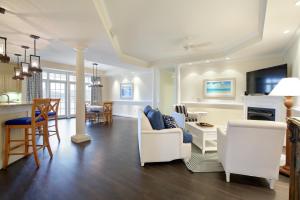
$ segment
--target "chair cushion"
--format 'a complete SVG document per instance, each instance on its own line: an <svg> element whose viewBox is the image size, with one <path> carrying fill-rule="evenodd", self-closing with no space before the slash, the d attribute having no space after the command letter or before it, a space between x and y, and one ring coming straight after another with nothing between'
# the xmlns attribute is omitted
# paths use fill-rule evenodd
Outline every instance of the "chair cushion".
<svg viewBox="0 0 300 200"><path fill-rule="evenodd" d="M183 130L183 143L192 143L193 138L190 132L186 130Z"/></svg>
<svg viewBox="0 0 300 200"><path fill-rule="evenodd" d="M50 111L52 112L48 112L48 116L55 116L56 114L56 112L54 111Z"/></svg>
<svg viewBox="0 0 300 200"><path fill-rule="evenodd" d="M24 117L22 118L18 118L6 121L5 124L6 125L31 125L31 117ZM43 118L38 118L36 122L40 122L44 120Z"/></svg>
<svg viewBox="0 0 300 200"><path fill-rule="evenodd" d="M56 114L56 112L54 111L50 111L52 112L48 112L48 116L55 116ZM37 116L42 112L39 111L35 111L35 116Z"/></svg>
<svg viewBox="0 0 300 200"><path fill-rule="evenodd" d="M148 112L147 117L148 118L153 129L158 130L164 129L165 128L163 118L161 112L159 110L155 110L153 109Z"/></svg>
<svg viewBox="0 0 300 200"><path fill-rule="evenodd" d="M166 129L173 128L177 128L178 126L176 123L175 119L171 116L167 115L163 115L163 117L164 125Z"/></svg>
<svg viewBox="0 0 300 200"><path fill-rule="evenodd" d="M144 113L147 117L147 113L148 114L151 109L152 111L152 107L149 105L147 105L144 109Z"/></svg>

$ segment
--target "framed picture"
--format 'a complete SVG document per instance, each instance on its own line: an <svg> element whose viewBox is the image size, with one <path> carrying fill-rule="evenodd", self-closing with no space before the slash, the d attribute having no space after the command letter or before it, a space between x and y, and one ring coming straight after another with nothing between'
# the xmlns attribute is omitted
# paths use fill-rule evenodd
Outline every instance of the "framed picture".
<svg viewBox="0 0 300 200"><path fill-rule="evenodd" d="M208 80L204 80L204 97L207 98L234 98L235 96L235 79L231 78L227 79L222 79Z"/></svg>
<svg viewBox="0 0 300 200"><path fill-rule="evenodd" d="M123 99L133 99L133 91L134 93L133 83L121 83L120 86L120 98Z"/></svg>

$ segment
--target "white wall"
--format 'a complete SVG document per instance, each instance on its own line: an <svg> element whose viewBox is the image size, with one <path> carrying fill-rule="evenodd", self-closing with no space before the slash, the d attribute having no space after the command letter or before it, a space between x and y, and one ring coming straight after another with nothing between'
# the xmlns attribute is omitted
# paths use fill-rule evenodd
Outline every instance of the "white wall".
<svg viewBox="0 0 300 200"><path fill-rule="evenodd" d="M287 51L285 57L286 63L288 63L288 65L292 70L291 76L296 77L300 78L300 69L299 71L300 65L300 35L299 33L297 38L296 36L296 39L292 41L292 45L290 47ZM300 117L300 98L298 97L299 98L295 98L294 103L295 104L295 108L293 111L293 116L295 116Z"/></svg>
<svg viewBox="0 0 300 200"><path fill-rule="evenodd" d="M246 72L262 68L270 67L276 65L282 64L285 62L283 57L277 56L275 57L270 57L252 60L237 61L233 61L213 63L193 65L182 67L180 71L180 94L181 102L185 103L201 101L211 103L239 103L243 102L243 95L246 88ZM244 115L242 106L231 105L203 104L197 104L193 103L188 107L190 110L207 111L209 115L202 120L216 124L223 124L232 119L242 119ZM236 82L236 97L230 100L210 99L205 99L203 95L203 80L208 79L215 79L218 78L235 78Z"/></svg>
<svg viewBox="0 0 300 200"><path fill-rule="evenodd" d="M160 71L160 84L159 82L160 87L159 104L159 108L162 113L170 115L173 111L173 106L176 102L176 81L175 72L170 70L162 69Z"/></svg>
<svg viewBox="0 0 300 200"><path fill-rule="evenodd" d="M129 72L116 75L107 77L104 84L104 99L113 101L113 114L116 115L130 117L137 117L137 113L138 109L143 109L147 104L152 105L152 101L153 95L152 96L153 84L152 86L153 78L153 73L148 71L146 72L137 72L133 73ZM120 83L127 83L131 81L134 85L134 98L131 100L126 100L120 99Z"/></svg>

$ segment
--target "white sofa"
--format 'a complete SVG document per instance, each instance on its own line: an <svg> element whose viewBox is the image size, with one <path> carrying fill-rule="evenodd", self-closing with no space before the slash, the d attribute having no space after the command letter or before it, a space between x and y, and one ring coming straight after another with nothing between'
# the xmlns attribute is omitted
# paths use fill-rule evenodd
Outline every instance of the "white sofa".
<svg viewBox="0 0 300 200"><path fill-rule="evenodd" d="M230 183L230 173L266 178L270 184L270 188L273 189L275 180L278 180L281 152L282 154L282 146L286 129L286 123L266 121L246 120L242 120L238 121L228 121L227 130L218 129L217 138L218 157L224 168L226 175L226 181Z"/></svg>
<svg viewBox="0 0 300 200"><path fill-rule="evenodd" d="M191 158L191 144L183 143L183 133L181 129L177 128L158 130L153 130L151 125L148 119L141 109L138 113L138 141L140 158L141 166L144 166L145 163L156 162L164 162L171 161L177 159L183 159L187 161Z"/></svg>

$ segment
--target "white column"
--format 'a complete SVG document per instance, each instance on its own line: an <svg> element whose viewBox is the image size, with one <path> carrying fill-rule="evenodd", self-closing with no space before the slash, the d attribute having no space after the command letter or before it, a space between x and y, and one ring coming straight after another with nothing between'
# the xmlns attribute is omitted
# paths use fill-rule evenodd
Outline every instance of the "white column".
<svg viewBox="0 0 300 200"><path fill-rule="evenodd" d="M85 86L84 59L84 49L82 48L77 48L76 51L76 131L75 135L72 136L71 139L73 142L78 143L89 141L91 140L89 135L85 133Z"/></svg>
<svg viewBox="0 0 300 200"><path fill-rule="evenodd" d="M181 69L180 65L176 67L176 100L177 104L180 104L181 102L181 84L180 82L181 76L180 72L181 74Z"/></svg>

